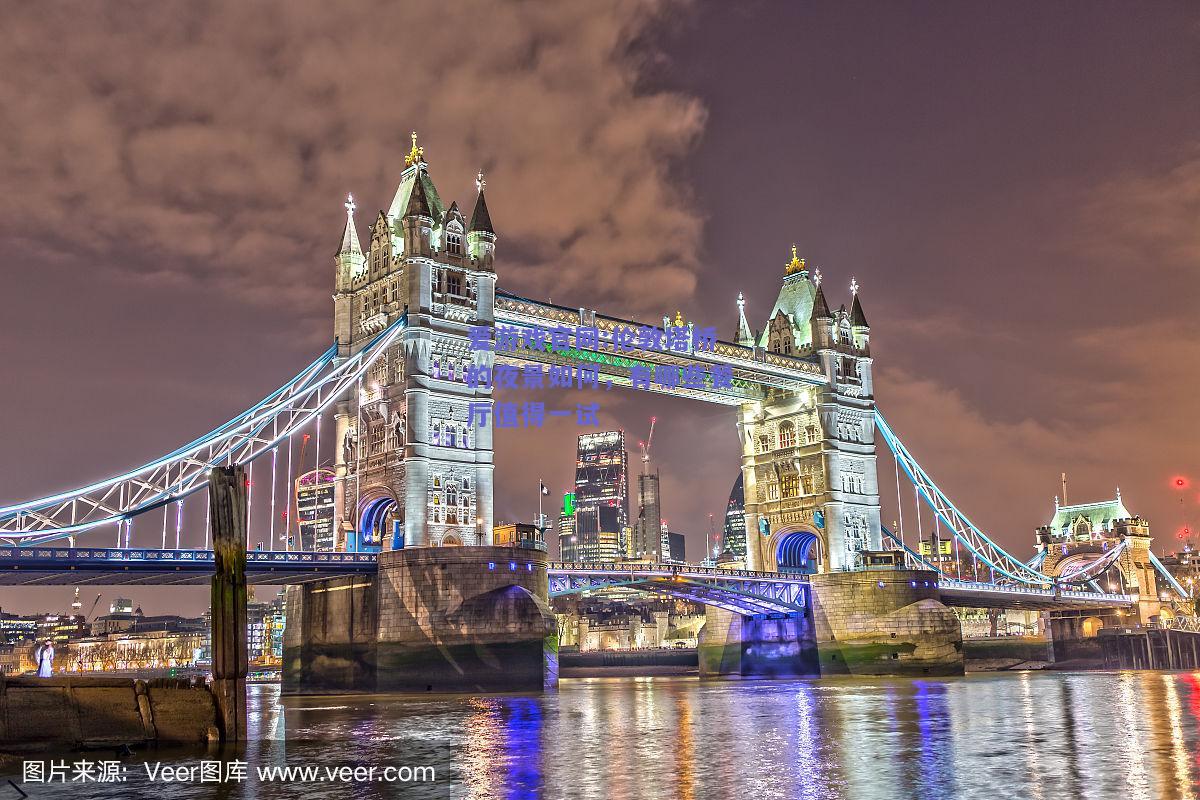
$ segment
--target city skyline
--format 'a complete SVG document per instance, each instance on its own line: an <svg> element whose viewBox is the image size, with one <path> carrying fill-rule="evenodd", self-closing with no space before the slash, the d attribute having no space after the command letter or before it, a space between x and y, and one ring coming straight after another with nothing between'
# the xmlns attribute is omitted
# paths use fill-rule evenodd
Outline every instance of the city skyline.
<svg viewBox="0 0 1200 800"><path fill-rule="evenodd" d="M1080 28L1062 11L1039 9L1035 22L1056 35L1042 40L1021 36L1027 22L960 8L931 22L888 8L868 31L851 27L849 11L756 7L756 15L681 8L683 32L664 36L654 16L635 16L618 32L597 15L568 31L547 11L521 32L498 30L460 78L557 98L551 68L511 68L505 49L552 42L620 78L616 89L598 82L573 87L628 123L615 131L593 118L533 125L490 104L461 119L401 101L371 118L336 158L303 154L332 140L337 115L364 105L355 62L332 81L338 100L310 136L245 109L241 98L190 91L186 57L216 68L215 48L178 56L147 41L141 55L166 77L154 84L127 74L131 66L112 53L94 61L97 74L122 85L114 95L47 69L34 51L7 72L33 86L3 136L25 144L35 129L47 150L28 172L6 176L14 191L0 203L6 274L21 293L3 321L8 359L35 390L5 393L0 412L18 425L0 458L0 495L13 502L119 470L207 429L292 374L327 337L332 252L346 190L361 198L360 230L394 187L411 127L420 129L437 180L461 199L473 193L462 177L484 167L501 246L498 270L512 290L650 319L679 311L731 338L741 290L753 328L762 328L792 244L825 274L833 305L848 301L850 278L857 278L872 325L880 407L965 511L1015 553L1033 552L1033 529L1048 519L1065 470L1073 502L1108 498L1119 484L1130 510L1149 519L1157 551L1175 549L1177 529L1198 519L1194 430L1178 398L1192 395L1196 323L1186 305L1195 292L1196 119L1192 28L1174 22L1170 5L1152 19L1125 7ZM654 459L663 476L664 515L691 535L690 552L700 552L709 514L723 515L738 461L732 413L673 400L613 393L596 428L639 431L651 415L661 419ZM578 428L565 426L539 433L497 431L496 516L528 521L536 511L536 480L519 469L541 453L553 495ZM54 22L16 13L11 23L35 52ZM996 58L962 72L947 69L981 48ZM230 8L207 22L218 32L242 22ZM74 109L63 126L44 122L57 103ZM90 214L81 221L59 186L84 199ZM613 220L593 198L629 201ZM307 90L300 79L282 78L282 99ZM236 165L252 165L258 187L236 180ZM562 147L582 140L602 142L595 154ZM140 102L159 117L117 114ZM773 75L777 87L745 81L746 74ZM105 154L124 153L133 172L120 169ZM889 71L900 53L913 57L904 72ZM56 164L68 177L52 180L40 164ZM1193 480L1185 493L1170 485L1176 474ZM290 220L282 233L270 233L275 214ZM563 260L592 269L556 270ZM597 219L617 235L597 235Z"/></svg>

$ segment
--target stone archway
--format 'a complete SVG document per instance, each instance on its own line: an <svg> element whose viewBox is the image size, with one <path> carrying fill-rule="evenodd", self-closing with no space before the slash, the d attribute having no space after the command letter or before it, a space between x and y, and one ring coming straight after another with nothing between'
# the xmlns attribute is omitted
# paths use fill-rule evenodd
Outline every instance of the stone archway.
<svg viewBox="0 0 1200 800"><path fill-rule="evenodd" d="M458 546L462 546L463 543L459 537L452 533L448 533L441 540L440 544L445 547Z"/></svg>
<svg viewBox="0 0 1200 800"><path fill-rule="evenodd" d="M1083 620L1081 627L1082 636L1086 638L1091 638L1097 636L1099 631L1104 627L1103 621L1097 617L1089 617Z"/></svg>
<svg viewBox="0 0 1200 800"><path fill-rule="evenodd" d="M765 557L768 563L764 564L765 570L805 574L823 571L827 562L827 545L823 534L812 525L803 524L785 526L773 532L767 542Z"/></svg>
<svg viewBox="0 0 1200 800"><path fill-rule="evenodd" d="M363 550L382 549L385 545L395 547L396 543L392 541L395 524L398 520L402 524L402 510L393 494L385 488L375 487L364 492L360 500L357 533L358 540L350 550Z"/></svg>

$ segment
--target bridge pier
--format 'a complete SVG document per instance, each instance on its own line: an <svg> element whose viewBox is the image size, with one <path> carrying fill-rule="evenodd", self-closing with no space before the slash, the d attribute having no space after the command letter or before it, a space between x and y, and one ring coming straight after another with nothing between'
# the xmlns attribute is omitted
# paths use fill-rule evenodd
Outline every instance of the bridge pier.
<svg viewBox="0 0 1200 800"><path fill-rule="evenodd" d="M1103 659L1105 655L1097 634L1100 629L1119 629L1130 623L1130 619L1122 617L1118 608L1051 611L1047 616L1047 632L1051 645L1052 659L1056 662L1087 660L1093 661Z"/></svg>
<svg viewBox="0 0 1200 800"><path fill-rule="evenodd" d="M891 675L950 675L964 673L961 626L952 610L940 602L936 573L932 571L890 569L853 572L832 572L811 576L814 626L822 674Z"/></svg>
<svg viewBox="0 0 1200 800"><path fill-rule="evenodd" d="M463 692L538 691L557 685L557 625L548 604L547 557L539 551L504 547L439 547L402 549L380 553L378 575L368 578L340 578L292 587L288 589L283 682L285 693L321 693L333 691Z"/></svg>
<svg viewBox="0 0 1200 800"><path fill-rule="evenodd" d="M709 605L706 609L706 623L701 633L698 648L699 673L702 678L736 675L746 677L781 678L820 675L811 615L805 613L744 615Z"/></svg>

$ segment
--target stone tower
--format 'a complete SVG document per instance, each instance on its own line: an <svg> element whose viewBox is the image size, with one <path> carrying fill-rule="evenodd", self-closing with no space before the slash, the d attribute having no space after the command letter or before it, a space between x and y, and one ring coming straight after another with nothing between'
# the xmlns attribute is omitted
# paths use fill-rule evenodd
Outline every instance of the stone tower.
<svg viewBox="0 0 1200 800"><path fill-rule="evenodd" d="M469 345L469 326L493 326L495 236L485 200L483 174L478 175L474 210L469 222L454 203L444 207L414 133L397 190L388 210L379 212L371 227L369 248L363 253L355 227L353 202L347 202L347 224L336 259L335 336L340 356L353 355L400 318L406 318L401 340L382 355L354 393L336 406L336 502L340 548L351 550L450 545L491 544L493 459L491 425L471 426L468 404L491 404L491 388L469 388L464 378L468 365L491 366L491 352L473 352Z"/></svg>
<svg viewBox="0 0 1200 800"><path fill-rule="evenodd" d="M786 266L783 285L766 326L753 345L759 358L772 353L819 363L829 383L799 390L770 390L765 400L740 406L738 426L741 441L747 545L748 568L805 572L856 569L859 552L882 549L873 415L874 403L868 324L859 299L857 282L851 281L852 310L829 311L818 270L812 277L793 245L791 261ZM739 339L746 327L739 297Z"/></svg>

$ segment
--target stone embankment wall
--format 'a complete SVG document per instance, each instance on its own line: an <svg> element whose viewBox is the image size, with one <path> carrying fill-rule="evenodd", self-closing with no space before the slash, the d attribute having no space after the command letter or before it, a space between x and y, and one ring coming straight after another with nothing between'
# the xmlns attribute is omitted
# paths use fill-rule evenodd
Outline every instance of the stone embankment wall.
<svg viewBox="0 0 1200 800"><path fill-rule="evenodd" d="M964 673L961 627L955 612L940 602L935 573L931 571L905 570L825 573L811 576L815 634L822 674L889 675L947 675Z"/></svg>
<svg viewBox="0 0 1200 800"><path fill-rule="evenodd" d="M0 751L17 752L48 749L113 747L122 745L171 744L199 744L216 737L216 709L213 696L207 686L179 679L157 679L146 681L119 677L18 677L0 678Z"/></svg>

